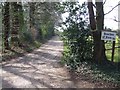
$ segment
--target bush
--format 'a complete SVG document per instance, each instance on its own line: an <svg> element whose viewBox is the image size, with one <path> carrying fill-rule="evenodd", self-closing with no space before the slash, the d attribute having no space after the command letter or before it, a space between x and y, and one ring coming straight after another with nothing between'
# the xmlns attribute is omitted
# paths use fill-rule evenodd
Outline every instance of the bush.
<svg viewBox="0 0 120 90"><path fill-rule="evenodd" d="M23 36L24 41L29 41L27 42L33 43L33 39L31 33L27 32L25 32L24 31Z"/></svg>
<svg viewBox="0 0 120 90"><path fill-rule="evenodd" d="M92 51L92 41L88 38L90 38L89 35L89 34L88 30L82 30L84 32L79 33L81 30L79 30L75 29L77 30L76 34L78 34L77 37L72 33L71 34L71 35L67 33L63 32L64 34L63 36L67 37L62 40L64 40L64 44L67 49L64 51L64 60L65 60L67 65L74 69L78 69L76 68L79 67L80 62L88 60L91 60L92 58L92 54L93 56ZM75 31L74 29L73 31ZM69 31L70 33L70 30ZM88 32L85 32L86 31Z"/></svg>
<svg viewBox="0 0 120 90"><path fill-rule="evenodd" d="M77 4L71 4L69 8L70 10L69 9L70 13L69 16L64 24L66 27L66 28L63 32L62 38L64 42L64 45L66 49L64 50L63 57L64 55L63 59L67 65L68 66L72 69L77 69L79 67L80 63L87 60L91 60L93 56L92 47L93 46L92 39L90 37L90 29L86 28L89 26L85 23L87 22L82 18L85 13L84 9L83 11L81 10L83 7L83 5L85 9L85 5L83 3L82 7L79 6L79 9ZM79 11L79 16L78 14Z"/></svg>

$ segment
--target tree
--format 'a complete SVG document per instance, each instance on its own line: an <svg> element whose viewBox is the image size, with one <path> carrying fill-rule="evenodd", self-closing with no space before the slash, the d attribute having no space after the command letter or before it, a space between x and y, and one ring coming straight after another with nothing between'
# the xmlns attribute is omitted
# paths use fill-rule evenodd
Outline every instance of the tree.
<svg viewBox="0 0 120 90"><path fill-rule="evenodd" d="M4 28L2 29L4 29L3 32L3 37L4 41L3 44L4 42L4 47L5 49L9 49L9 41L8 41L10 29L10 15L9 11L10 7L10 3L9 2L5 2L3 9L2 7L3 11L3 22L2 20Z"/></svg>
<svg viewBox="0 0 120 90"><path fill-rule="evenodd" d="M42 39L46 38L50 38L54 33L54 30L55 22L59 20L58 19L57 13L58 13L56 9L56 5L59 3L51 2L53 3L49 2L42 2L44 3L40 2L38 3L36 3L35 8L36 8L34 13L35 13L34 17L35 21L35 26L38 25L39 25L39 31L40 35L39 35Z"/></svg>
<svg viewBox="0 0 120 90"><path fill-rule="evenodd" d="M55 7L57 3L45 2L41 2L37 3L33 2L3 2L2 5L3 5L2 10L3 11L2 16L3 17L2 24L5 27L2 27L3 43L3 47L4 45L5 49L9 49L11 47L21 47L28 46L24 44L26 43L37 44L36 42L39 42L37 43L44 41L46 39L48 39L54 35L54 29L55 23L58 19L57 14L57 9L56 11ZM11 48L14 49L14 50L17 48ZM13 51L11 49L9 50Z"/></svg>
<svg viewBox="0 0 120 90"><path fill-rule="evenodd" d="M20 2L18 3L19 7L19 16L20 28L21 33L23 33L23 29L25 25L23 24L25 24L24 15L23 7L22 2Z"/></svg>
<svg viewBox="0 0 120 90"><path fill-rule="evenodd" d="M67 18L65 22L63 22L63 25L66 26L66 27L63 32L63 39L65 48L66 48L63 55L64 59L64 60L68 66L70 66L71 69L78 69L76 68L80 67L82 61L83 62L92 60L93 56L92 49L92 39L90 39L90 29L88 27L88 20L86 16L87 16L87 8L85 3L81 5L80 5L77 3L69 2L71 3L65 3L65 9L68 13L69 11L69 16Z"/></svg>
<svg viewBox="0 0 120 90"><path fill-rule="evenodd" d="M12 18L12 23L11 36L11 43L17 45L19 45L19 41L20 43L19 38L19 34L20 26L19 13L19 4L16 2L11 2L12 15L11 20Z"/></svg>
<svg viewBox="0 0 120 90"><path fill-rule="evenodd" d="M96 0L95 5L96 3L96 19L94 13L92 0L87 0L89 1L88 4L89 16L90 26L92 30L93 34L94 46L94 61L95 59L98 63L99 62L107 60L105 52L105 46L104 41L101 41L101 36L100 38L101 34L101 30L104 30L104 17L103 4L103 0L100 1L102 2L97 2L97 0Z"/></svg>

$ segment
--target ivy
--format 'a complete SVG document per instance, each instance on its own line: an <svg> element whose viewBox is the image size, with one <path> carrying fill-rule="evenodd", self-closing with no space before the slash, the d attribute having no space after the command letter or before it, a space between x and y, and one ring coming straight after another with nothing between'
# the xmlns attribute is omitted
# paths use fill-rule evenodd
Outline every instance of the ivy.
<svg viewBox="0 0 120 90"><path fill-rule="evenodd" d="M85 18L84 17L84 16L88 17L86 15L87 12L85 2L81 7L79 4L75 3L67 3L69 14L69 18L68 16L65 22L63 22L64 27L65 25L66 27L63 32L63 35L62 35L64 43L64 47L67 47L66 51L65 49L63 55L64 56L63 60L65 61L66 65L70 67L72 69L77 69L79 67L80 63L87 60L91 60L93 56L92 47L93 45L92 40L90 36L91 35L90 30L87 23L88 20Z"/></svg>

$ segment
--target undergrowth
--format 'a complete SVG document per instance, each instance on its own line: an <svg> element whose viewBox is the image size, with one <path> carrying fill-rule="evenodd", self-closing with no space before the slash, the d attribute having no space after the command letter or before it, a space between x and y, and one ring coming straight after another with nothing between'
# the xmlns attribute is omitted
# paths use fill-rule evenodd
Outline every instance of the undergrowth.
<svg viewBox="0 0 120 90"><path fill-rule="evenodd" d="M22 56L26 53L30 53L31 52L35 49L40 47L42 43L37 41L32 42L32 43L24 41L23 42L25 43L19 46L11 45L11 48L7 50L6 49L4 53L2 53L2 61L6 61L7 60L8 61L13 58L17 57Z"/></svg>
<svg viewBox="0 0 120 90"><path fill-rule="evenodd" d="M115 64L110 63L102 64L102 63L100 64L96 63L91 60L86 60L84 61L80 61L79 63L79 67L75 70L74 71L80 74L85 76L90 77L90 79L94 80L95 81L103 81L109 83L111 83L117 86L120 86L120 64L118 63L113 63ZM65 65L65 67L66 65L68 69L71 69L66 63L64 59L65 53L64 53L63 57L61 61L61 63ZM64 46L64 52L68 52L67 51L67 50Z"/></svg>

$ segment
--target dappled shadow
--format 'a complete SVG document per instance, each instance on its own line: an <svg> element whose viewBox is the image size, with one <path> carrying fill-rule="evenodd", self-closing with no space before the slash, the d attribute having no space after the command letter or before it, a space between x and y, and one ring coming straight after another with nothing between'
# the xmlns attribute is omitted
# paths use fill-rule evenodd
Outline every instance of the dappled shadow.
<svg viewBox="0 0 120 90"><path fill-rule="evenodd" d="M25 81L23 82L15 82L19 84L22 83L28 84L33 86L33 88L38 88L37 85L43 85L48 88L52 88L52 86L46 83L41 79L42 80L38 79L35 79L32 75L28 74L30 75L23 75L26 73L31 73L29 72L20 72L20 69L16 69L16 67L12 67L12 66L8 68L7 67L3 67L3 70L9 73L11 73L18 77L19 75L19 78ZM3 81L3 87L12 87L9 85L11 84L7 84L7 86L6 85L5 83L7 82L4 83ZM34 71L33 73L35 73ZM17 80L19 81L19 79ZM18 68L18 67L17 66L17 68ZM22 80L20 80L20 81L21 81ZM19 85L19 87L20 87L20 86Z"/></svg>
<svg viewBox="0 0 120 90"><path fill-rule="evenodd" d="M109 79L110 79L114 78L116 81L120 78L117 78L120 77L115 75L116 73L116 69L115 71L114 67L109 67L106 65L100 65L102 66L98 65L98 66L90 65L90 62L88 65L84 67L80 66L81 68L80 67L79 72L77 72L73 70L71 70L69 71L70 79L72 79L72 81L73 81L75 85L82 85L82 84L88 87L93 88L120 88L120 84L116 84L112 82L107 81L102 79L102 77L107 78L105 77L109 77ZM98 75L105 75L101 77L101 78L100 80L100 76L98 80ZM91 66L94 66L93 72L92 69L93 67ZM112 77L112 75L115 76L117 77L113 77ZM99 73L94 73L96 72L101 72ZM90 67L91 67L91 69L87 68ZM93 64L92 62L91 64ZM86 67L86 71L85 69ZM83 85L82 87L84 87Z"/></svg>
<svg viewBox="0 0 120 90"><path fill-rule="evenodd" d="M39 49L34 51L34 52L27 54L24 56L18 58L6 64L4 64L2 65L3 71L3 79L9 80L8 81L9 83L10 81L13 86L17 88L19 87L26 88L40 88L45 87L49 88L58 87L71 87L71 85L72 81L70 84L65 82L63 84L62 80L69 78L66 74L66 70L65 72L63 68L58 62L59 62L61 57L61 53L59 49L63 50L62 49L62 44L59 44L53 42L55 41L59 41L54 38L52 42L52 40L46 44L44 45ZM3 82L4 88L5 87L9 87L10 86L8 83L8 86L5 84L4 83L6 82ZM53 50L52 51L47 49L48 48L53 48ZM45 49L47 50L42 50Z"/></svg>
<svg viewBox="0 0 120 90"><path fill-rule="evenodd" d="M5 88L14 88L16 87L11 84L6 80L3 80L2 78L2 86L3 90Z"/></svg>
<svg viewBox="0 0 120 90"><path fill-rule="evenodd" d="M40 56L39 57L43 57L50 60L57 60L57 61L61 59L61 57L56 55L44 52L40 51L35 52L33 53ZM38 58L38 59L39 59L40 58Z"/></svg>
<svg viewBox="0 0 120 90"><path fill-rule="evenodd" d="M62 42L61 42L57 39L56 41L56 38L53 38L53 40L51 40L47 43L43 45L38 49L34 51L31 53L27 54L24 56L20 57L16 59L12 62L6 63L8 64L3 64L3 79L7 81L7 82L11 82L11 85L6 85L4 81L3 83L4 87L8 87L12 85L16 88L70 88L74 90L78 88L88 88L95 87L94 83L89 82L86 77L84 79L79 77L79 79L78 80L77 74L73 73L75 72L70 72L69 69L68 69L59 63L61 59L63 48Z"/></svg>
<svg viewBox="0 0 120 90"><path fill-rule="evenodd" d="M120 89L120 69L118 68L120 68L118 64L119 63L112 63L114 64L109 63L103 64L105 63L101 64L97 64L97 66L93 68L95 69L100 72L101 72L101 75L105 75L104 76L107 80L108 81L112 81L108 83L111 83L109 85L112 87L119 87ZM118 82L119 82L119 83L118 84ZM115 83L116 83L116 84L115 85Z"/></svg>
<svg viewBox="0 0 120 90"><path fill-rule="evenodd" d="M71 71L65 67L64 67L59 63L61 59L63 49L63 45L61 41L59 41L59 39L55 37L47 43L43 45L38 49L34 51L33 52L20 57L15 59L8 63L2 65L3 70L2 75L3 73L3 87L8 88L6 87L23 88L61 88L70 88L74 90L78 88L93 88L102 87L104 83L102 84L94 82L94 81L95 80L91 81L91 77L79 74L72 71Z"/></svg>
<svg viewBox="0 0 120 90"><path fill-rule="evenodd" d="M99 88L95 85L94 81L93 83L89 76L82 75L73 70L69 70L70 79L74 84L77 88L92 88L90 89L95 88Z"/></svg>
<svg viewBox="0 0 120 90"><path fill-rule="evenodd" d="M13 46L7 50L6 51L5 49L6 53L2 53L2 62L5 62L9 60L16 59L16 58L24 56L24 54L29 53L33 51L33 48L29 46L21 47L23 48L19 47ZM0 63L1 63L1 62L0 61Z"/></svg>
<svg viewBox="0 0 120 90"><path fill-rule="evenodd" d="M48 44L47 45L51 46L49 45L54 46L59 46L63 43L60 43L63 41L58 41L50 40Z"/></svg>

